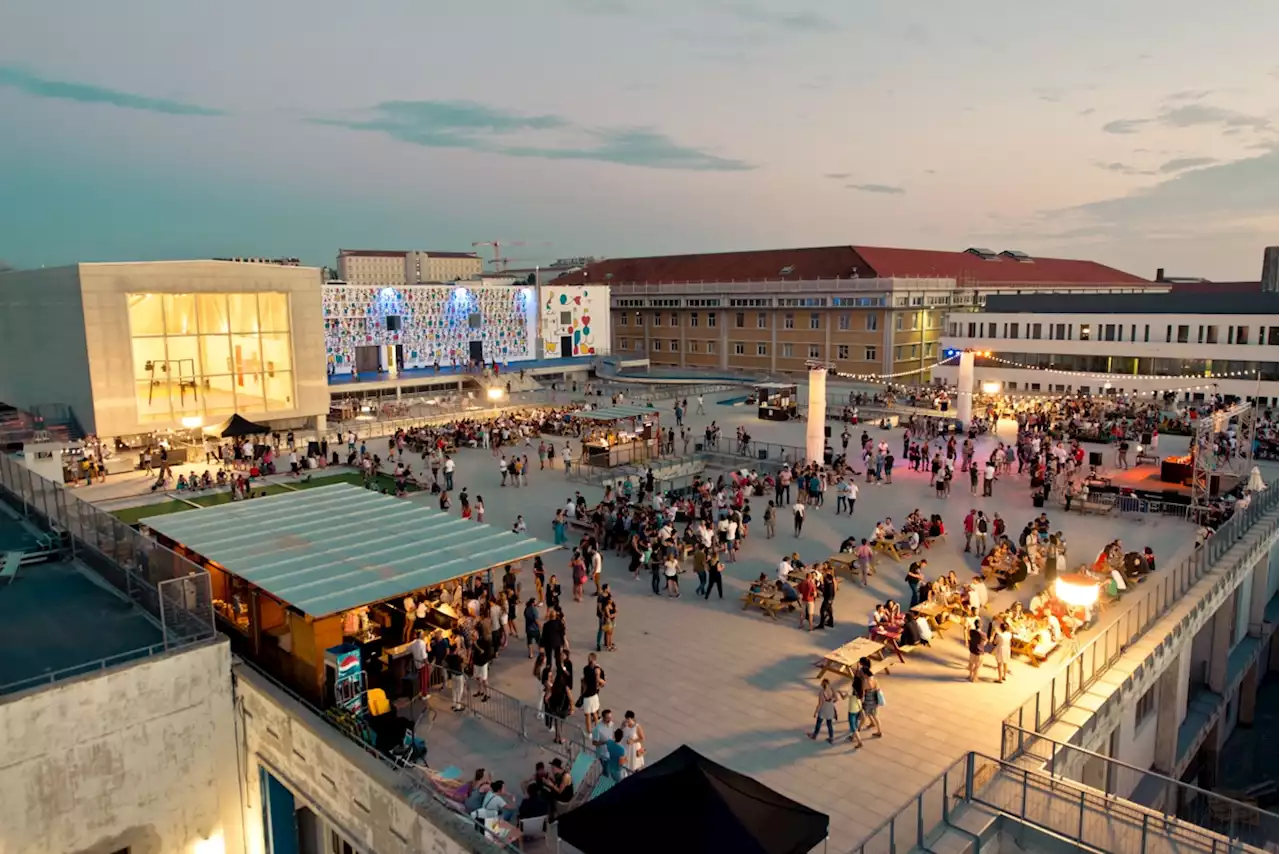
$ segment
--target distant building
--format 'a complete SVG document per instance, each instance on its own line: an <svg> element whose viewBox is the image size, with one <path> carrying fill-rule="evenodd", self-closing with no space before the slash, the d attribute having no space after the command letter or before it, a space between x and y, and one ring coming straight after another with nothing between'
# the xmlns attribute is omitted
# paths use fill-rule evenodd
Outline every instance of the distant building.
<svg viewBox="0 0 1280 854"><path fill-rule="evenodd" d="M228 258L216 258L211 260L234 262L239 263L268 264L282 266L301 266L301 262L299 258L293 257L269 258L261 257L230 257Z"/></svg>
<svg viewBox="0 0 1280 854"><path fill-rule="evenodd" d="M1261 289L1266 292L1276 293L1278 289L1277 281L1280 264L1280 247L1271 246L1265 248L1261 281Z"/></svg>
<svg viewBox="0 0 1280 854"><path fill-rule="evenodd" d="M337 278L353 285L379 285L392 287L419 283L442 282L470 279L483 271L483 260L474 252L375 250L343 250L339 252L337 260Z"/></svg>

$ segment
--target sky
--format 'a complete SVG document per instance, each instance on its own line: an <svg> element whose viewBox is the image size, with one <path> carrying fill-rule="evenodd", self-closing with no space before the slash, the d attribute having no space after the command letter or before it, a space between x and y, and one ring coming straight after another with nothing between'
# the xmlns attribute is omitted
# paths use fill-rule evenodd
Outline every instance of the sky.
<svg viewBox="0 0 1280 854"><path fill-rule="evenodd" d="M909 3L790 0L408 0L175 3L171 0L28 0L8 6L0 32L0 258L17 268L87 261L294 255L311 264L331 264L339 248L465 250L495 240L519 266L567 256L623 256L845 244L962 250L970 245L1097 260L1148 277L1157 270L1222 280L1259 278L1263 246L1278 242L1278 7L1274 0L1232 0L1230 14L1209 14L1189 0L1078 0L1072 3L921 0Z"/></svg>

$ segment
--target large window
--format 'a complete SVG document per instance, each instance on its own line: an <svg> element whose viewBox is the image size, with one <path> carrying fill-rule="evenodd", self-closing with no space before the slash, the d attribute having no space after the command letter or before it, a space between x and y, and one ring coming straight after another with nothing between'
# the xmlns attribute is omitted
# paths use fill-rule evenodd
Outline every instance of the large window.
<svg viewBox="0 0 1280 854"><path fill-rule="evenodd" d="M288 294L273 292L268 293L194 294L128 294L128 302L137 408L140 422L185 421L193 427L235 413L250 414L294 409L291 333Z"/></svg>

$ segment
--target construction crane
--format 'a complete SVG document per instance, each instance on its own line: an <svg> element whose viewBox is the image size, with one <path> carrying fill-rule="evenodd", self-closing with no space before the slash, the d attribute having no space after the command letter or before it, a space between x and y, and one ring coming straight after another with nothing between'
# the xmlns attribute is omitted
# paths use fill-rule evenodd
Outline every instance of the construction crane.
<svg viewBox="0 0 1280 854"><path fill-rule="evenodd" d="M495 272L504 272L512 259L502 256L502 247L521 246L550 246L550 243L530 243L523 241L506 241L494 240L492 241L479 241L471 243L473 247L492 247L494 257L487 262L493 266Z"/></svg>

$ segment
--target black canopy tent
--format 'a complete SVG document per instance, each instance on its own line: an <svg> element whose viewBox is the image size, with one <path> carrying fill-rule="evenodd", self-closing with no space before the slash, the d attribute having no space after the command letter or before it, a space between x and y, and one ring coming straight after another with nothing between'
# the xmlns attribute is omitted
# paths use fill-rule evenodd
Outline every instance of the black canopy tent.
<svg viewBox="0 0 1280 854"><path fill-rule="evenodd" d="M749 777L719 765L685 745L664 758L627 777L606 792L563 816L558 823L558 837L585 854L706 854L731 851L735 854L806 854L822 843L828 835L829 817L780 794ZM663 816L662 821L635 821L636 816Z"/></svg>
<svg viewBox="0 0 1280 854"><path fill-rule="evenodd" d="M271 434L272 431L270 427L252 422L237 414L233 414L229 419L208 430L211 434L220 438L238 438Z"/></svg>

